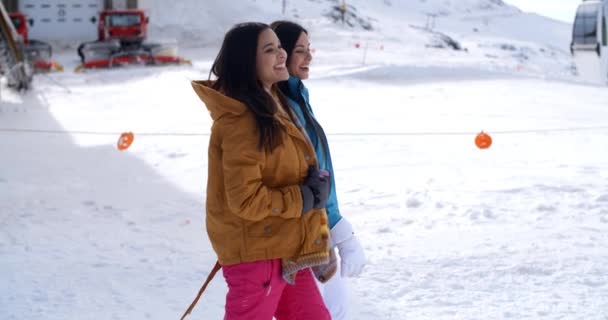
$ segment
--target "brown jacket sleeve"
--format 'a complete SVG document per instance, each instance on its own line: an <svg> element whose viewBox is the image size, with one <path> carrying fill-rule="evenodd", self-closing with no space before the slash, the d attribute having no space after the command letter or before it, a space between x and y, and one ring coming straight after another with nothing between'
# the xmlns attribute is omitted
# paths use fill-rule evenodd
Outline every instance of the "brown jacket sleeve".
<svg viewBox="0 0 608 320"><path fill-rule="evenodd" d="M230 211L245 220L258 221L270 216L276 216L288 219L301 217L302 201L299 185L292 185L279 188L270 188L263 183L262 174L265 164L265 152L258 147L259 137L255 120L245 116L248 120L241 117L240 121L235 121L231 116L217 120L214 126L214 130L220 130L222 155L222 161L226 201Z"/></svg>

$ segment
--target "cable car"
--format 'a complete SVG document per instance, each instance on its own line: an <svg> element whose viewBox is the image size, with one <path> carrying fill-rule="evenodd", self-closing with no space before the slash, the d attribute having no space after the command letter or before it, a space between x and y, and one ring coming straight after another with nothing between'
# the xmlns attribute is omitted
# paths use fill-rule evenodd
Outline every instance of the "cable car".
<svg viewBox="0 0 608 320"><path fill-rule="evenodd" d="M583 81L604 84L608 84L608 32L607 28L608 0L585 0L578 6L573 27L572 40L570 47L577 71Z"/></svg>

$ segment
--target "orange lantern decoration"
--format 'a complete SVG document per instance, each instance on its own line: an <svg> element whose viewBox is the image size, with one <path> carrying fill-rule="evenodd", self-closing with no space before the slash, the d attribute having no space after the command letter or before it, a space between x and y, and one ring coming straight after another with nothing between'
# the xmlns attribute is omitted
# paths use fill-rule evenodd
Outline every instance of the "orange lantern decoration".
<svg viewBox="0 0 608 320"><path fill-rule="evenodd" d="M478 148L482 149L486 149L490 147L492 143L492 139L490 135L482 131L476 136L475 141L475 143Z"/></svg>
<svg viewBox="0 0 608 320"><path fill-rule="evenodd" d="M124 134L123 132L117 142L117 146L118 150L123 151L129 148L132 143L134 139L134 134L131 132L125 132Z"/></svg>

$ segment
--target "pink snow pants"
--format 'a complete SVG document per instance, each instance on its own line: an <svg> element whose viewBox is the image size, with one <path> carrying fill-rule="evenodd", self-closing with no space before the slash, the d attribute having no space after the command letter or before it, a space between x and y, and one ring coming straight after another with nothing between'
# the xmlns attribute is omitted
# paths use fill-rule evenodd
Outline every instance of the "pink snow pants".
<svg viewBox="0 0 608 320"><path fill-rule="evenodd" d="M288 285L281 276L281 262L278 258L274 260L266 260L227 266L222 266L223 275L228 285L224 320L272 320L273 316L278 320L330 320L331 318L320 294L311 270L307 268L297 273L295 285Z"/></svg>

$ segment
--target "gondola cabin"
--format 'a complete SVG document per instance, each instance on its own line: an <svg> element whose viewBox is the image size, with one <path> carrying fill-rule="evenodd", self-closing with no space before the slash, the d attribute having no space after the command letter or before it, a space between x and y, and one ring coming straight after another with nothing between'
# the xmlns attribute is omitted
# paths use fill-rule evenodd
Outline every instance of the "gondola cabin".
<svg viewBox="0 0 608 320"><path fill-rule="evenodd" d="M607 31L608 0L586 0L579 5L576 14L575 20L573 25L572 40L570 47L578 74L583 81L601 84L608 85L608 29Z"/></svg>

